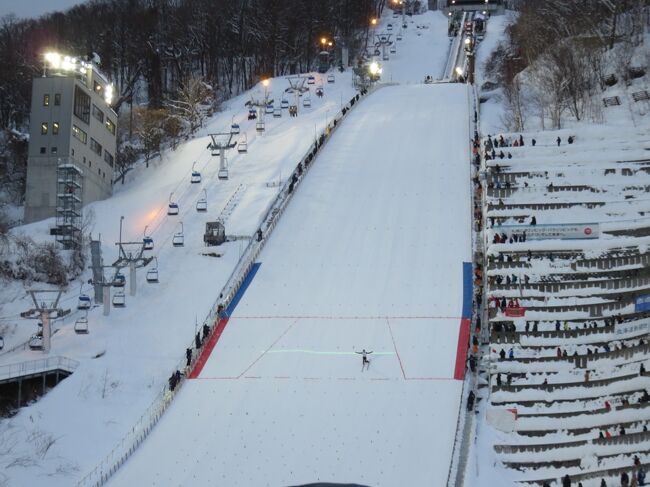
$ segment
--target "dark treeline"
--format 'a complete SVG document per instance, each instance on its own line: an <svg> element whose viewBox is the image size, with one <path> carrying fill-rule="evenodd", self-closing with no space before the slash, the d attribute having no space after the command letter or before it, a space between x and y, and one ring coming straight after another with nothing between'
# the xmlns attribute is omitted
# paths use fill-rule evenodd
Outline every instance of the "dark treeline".
<svg viewBox="0 0 650 487"><path fill-rule="evenodd" d="M28 117L32 77L39 75L42 69L42 54L48 50L56 50L73 55L99 54L101 61L101 68L116 85L118 96L115 105L116 112L126 103L147 103L150 108L162 107L166 98L175 94L189 78L198 77L226 96L247 89L262 77L307 71L319 49L318 41L322 35L346 43L354 52L371 16L381 11L385 0L93 0L62 13L56 13L33 20L18 20L8 15L0 20L0 128L25 127Z"/></svg>

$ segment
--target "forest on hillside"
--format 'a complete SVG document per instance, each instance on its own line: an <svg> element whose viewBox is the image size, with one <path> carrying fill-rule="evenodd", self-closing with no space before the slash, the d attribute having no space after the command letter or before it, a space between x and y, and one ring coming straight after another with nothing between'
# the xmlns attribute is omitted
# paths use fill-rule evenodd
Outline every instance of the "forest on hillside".
<svg viewBox="0 0 650 487"><path fill-rule="evenodd" d="M101 69L116 86L115 110L121 117L129 113L128 134L121 130L120 141L124 150L118 153L118 171L123 171L142 155L143 145L137 129L148 131L152 126L160 128L153 140L154 147L195 130L196 121L187 119L179 108L189 101L218 108L219 101L249 88L262 78L308 71L320 49L319 39L325 35L339 46L344 45L350 49L351 58L362 43L372 16L381 13L386 0L190 0L92 0L63 12L58 12L35 19L21 20L9 15L0 20L0 179L15 205L20 203L26 163L26 139L23 134L28 131L31 89L31 79L42 74L44 52L52 50L80 57L96 54Z"/></svg>

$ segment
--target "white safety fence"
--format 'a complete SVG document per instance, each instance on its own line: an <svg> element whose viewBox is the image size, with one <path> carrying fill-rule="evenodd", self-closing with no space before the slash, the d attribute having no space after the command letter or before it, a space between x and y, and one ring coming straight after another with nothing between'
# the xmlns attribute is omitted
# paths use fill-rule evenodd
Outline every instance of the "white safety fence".
<svg viewBox="0 0 650 487"><path fill-rule="evenodd" d="M0 381L4 381L18 378L30 375L44 373L44 372L60 370L72 373L80 363L75 360L61 356L47 358L17 363L0 366Z"/></svg>

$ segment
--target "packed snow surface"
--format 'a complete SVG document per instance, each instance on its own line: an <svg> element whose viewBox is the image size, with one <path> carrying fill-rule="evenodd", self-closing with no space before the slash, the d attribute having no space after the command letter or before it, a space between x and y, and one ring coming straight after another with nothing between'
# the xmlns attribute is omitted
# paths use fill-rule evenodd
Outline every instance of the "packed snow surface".
<svg viewBox="0 0 650 487"><path fill-rule="evenodd" d="M114 478L111 485L287 485L317 481L356 482L369 485L443 485L447 479L462 383L452 380L462 305L462 262L471 259L467 108L468 92L464 85L388 86L371 95L345 120L316 161L258 259L262 264L198 379L186 383L172 406L147 440ZM361 371L361 357L355 351L372 350L370 369Z"/></svg>

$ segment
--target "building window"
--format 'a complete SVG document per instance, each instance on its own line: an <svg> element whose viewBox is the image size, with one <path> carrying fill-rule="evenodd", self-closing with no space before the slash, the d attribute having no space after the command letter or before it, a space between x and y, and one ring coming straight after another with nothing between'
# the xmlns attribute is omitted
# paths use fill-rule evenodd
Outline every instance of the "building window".
<svg viewBox="0 0 650 487"><path fill-rule="evenodd" d="M112 168L114 163L114 158L112 154L105 150L104 153L104 158L105 162L109 164Z"/></svg>
<svg viewBox="0 0 650 487"><path fill-rule="evenodd" d="M49 107L50 103L50 95L48 94L44 94L43 97L43 106L45 107Z"/></svg>
<svg viewBox="0 0 650 487"><path fill-rule="evenodd" d="M59 123L57 122L53 122L52 127L52 134L54 135L58 135L59 131Z"/></svg>
<svg viewBox="0 0 650 487"><path fill-rule="evenodd" d="M87 142L87 133L75 125L73 125L72 132L74 137L81 141L84 144L88 143Z"/></svg>
<svg viewBox="0 0 650 487"><path fill-rule="evenodd" d="M90 119L90 110L91 100L89 95L85 93L82 89L75 85L74 102L74 115L89 125Z"/></svg>
<svg viewBox="0 0 650 487"><path fill-rule="evenodd" d="M46 154L46 147L40 147L40 154Z"/></svg>
<svg viewBox="0 0 650 487"><path fill-rule="evenodd" d="M42 122L41 125L41 133L42 135L46 135L48 132L48 123L46 122Z"/></svg>
<svg viewBox="0 0 650 487"><path fill-rule="evenodd" d="M103 91L103 86L99 83L97 81L93 81L93 88L95 92L96 93L102 95Z"/></svg>
<svg viewBox="0 0 650 487"><path fill-rule="evenodd" d="M55 94L54 97L54 105L56 106L60 106L61 102L61 94Z"/></svg>
<svg viewBox="0 0 650 487"><path fill-rule="evenodd" d="M95 139L91 138L90 141L90 147L92 151L101 156L102 152L102 147Z"/></svg>
<svg viewBox="0 0 650 487"><path fill-rule="evenodd" d="M93 104L92 109L92 113L94 117L95 118L101 123L105 122L104 121L104 114L97 106Z"/></svg>
<svg viewBox="0 0 650 487"><path fill-rule="evenodd" d="M108 118L106 118L106 123L105 125L107 130L113 135L115 135L116 131L116 127L114 123Z"/></svg>
<svg viewBox="0 0 650 487"><path fill-rule="evenodd" d="M57 154L58 151L57 147L52 147L51 149L51 153L53 154Z"/></svg>

